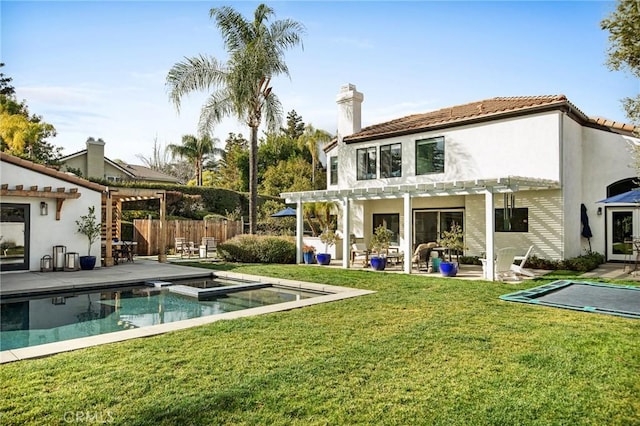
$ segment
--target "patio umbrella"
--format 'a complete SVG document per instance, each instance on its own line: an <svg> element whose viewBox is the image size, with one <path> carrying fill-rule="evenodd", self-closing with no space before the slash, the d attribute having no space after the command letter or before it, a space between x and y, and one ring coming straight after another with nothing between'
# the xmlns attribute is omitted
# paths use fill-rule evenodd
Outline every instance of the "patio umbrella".
<svg viewBox="0 0 640 426"><path fill-rule="evenodd" d="M593 235L589 224L589 220L587 214L587 209L585 205L581 203L581 214L582 230L581 235L586 238L588 239L590 250L591 252L591 248L590 239Z"/></svg>
<svg viewBox="0 0 640 426"><path fill-rule="evenodd" d="M296 210L290 207L288 207L284 209L269 216L274 217L295 217L296 215Z"/></svg>
<svg viewBox="0 0 640 426"><path fill-rule="evenodd" d="M624 193L609 197L605 199L598 201L598 203L640 203L640 189L633 189L635 190L628 191Z"/></svg>

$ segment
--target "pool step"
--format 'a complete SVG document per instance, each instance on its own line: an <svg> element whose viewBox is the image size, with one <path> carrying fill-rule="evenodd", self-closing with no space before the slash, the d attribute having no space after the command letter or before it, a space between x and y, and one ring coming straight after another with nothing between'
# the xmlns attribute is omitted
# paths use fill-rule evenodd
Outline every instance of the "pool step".
<svg viewBox="0 0 640 426"><path fill-rule="evenodd" d="M262 283L248 283L242 284L210 288L199 288L182 285L173 285L168 287L170 292L196 298L200 300L206 299L218 295L223 295L234 292L270 287L270 284Z"/></svg>
<svg viewBox="0 0 640 426"><path fill-rule="evenodd" d="M155 280L151 280L149 281L145 281L145 284L150 286L157 287L162 287L171 286L172 284L171 282Z"/></svg>

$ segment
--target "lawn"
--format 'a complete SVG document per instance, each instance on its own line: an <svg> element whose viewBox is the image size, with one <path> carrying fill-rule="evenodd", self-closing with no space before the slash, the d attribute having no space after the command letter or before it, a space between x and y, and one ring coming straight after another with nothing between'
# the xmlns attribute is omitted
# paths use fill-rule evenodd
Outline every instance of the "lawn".
<svg viewBox="0 0 640 426"><path fill-rule="evenodd" d="M375 290L376 294L275 314L215 323L183 331L61 354L46 358L6 364L0 367L0 424L61 424L91 422L132 425L219 424L402 424L480 425L566 424L617 425L640 424L640 321L636 320L500 301L497 296L528 287L533 283L509 284L323 268L317 266L219 265L237 272L281 277Z"/></svg>

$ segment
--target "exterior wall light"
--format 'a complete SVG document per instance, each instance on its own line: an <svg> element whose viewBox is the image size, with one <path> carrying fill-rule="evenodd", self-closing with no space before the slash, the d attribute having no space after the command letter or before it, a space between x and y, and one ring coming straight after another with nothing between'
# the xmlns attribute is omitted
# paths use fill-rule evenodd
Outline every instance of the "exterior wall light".
<svg viewBox="0 0 640 426"><path fill-rule="evenodd" d="M597 210L597 215L600 216L601 216L603 212L602 207L598 207Z"/></svg>
<svg viewBox="0 0 640 426"><path fill-rule="evenodd" d="M48 205L46 202L42 201L41 203L40 201L40 215L44 216L48 215Z"/></svg>

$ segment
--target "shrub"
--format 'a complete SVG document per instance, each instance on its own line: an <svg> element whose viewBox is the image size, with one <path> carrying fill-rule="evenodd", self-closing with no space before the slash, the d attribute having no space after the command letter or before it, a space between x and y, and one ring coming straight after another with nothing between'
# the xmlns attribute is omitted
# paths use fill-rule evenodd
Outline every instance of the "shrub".
<svg viewBox="0 0 640 426"><path fill-rule="evenodd" d="M481 263L479 256L459 256L459 263L461 264L474 265L482 265L482 261Z"/></svg>
<svg viewBox="0 0 640 426"><path fill-rule="evenodd" d="M252 263L271 263L288 264L295 263L296 255L296 247L294 242L289 239L271 236L241 235L228 240L224 243L218 244L217 249L218 255L224 260L229 262Z"/></svg>
<svg viewBox="0 0 640 426"><path fill-rule="evenodd" d="M531 256L527 261L525 267L534 269L555 270L568 270L582 272L586 272L596 268L605 261L604 255L596 252L590 252L583 255L572 258L566 259L562 261L543 259L536 256Z"/></svg>

